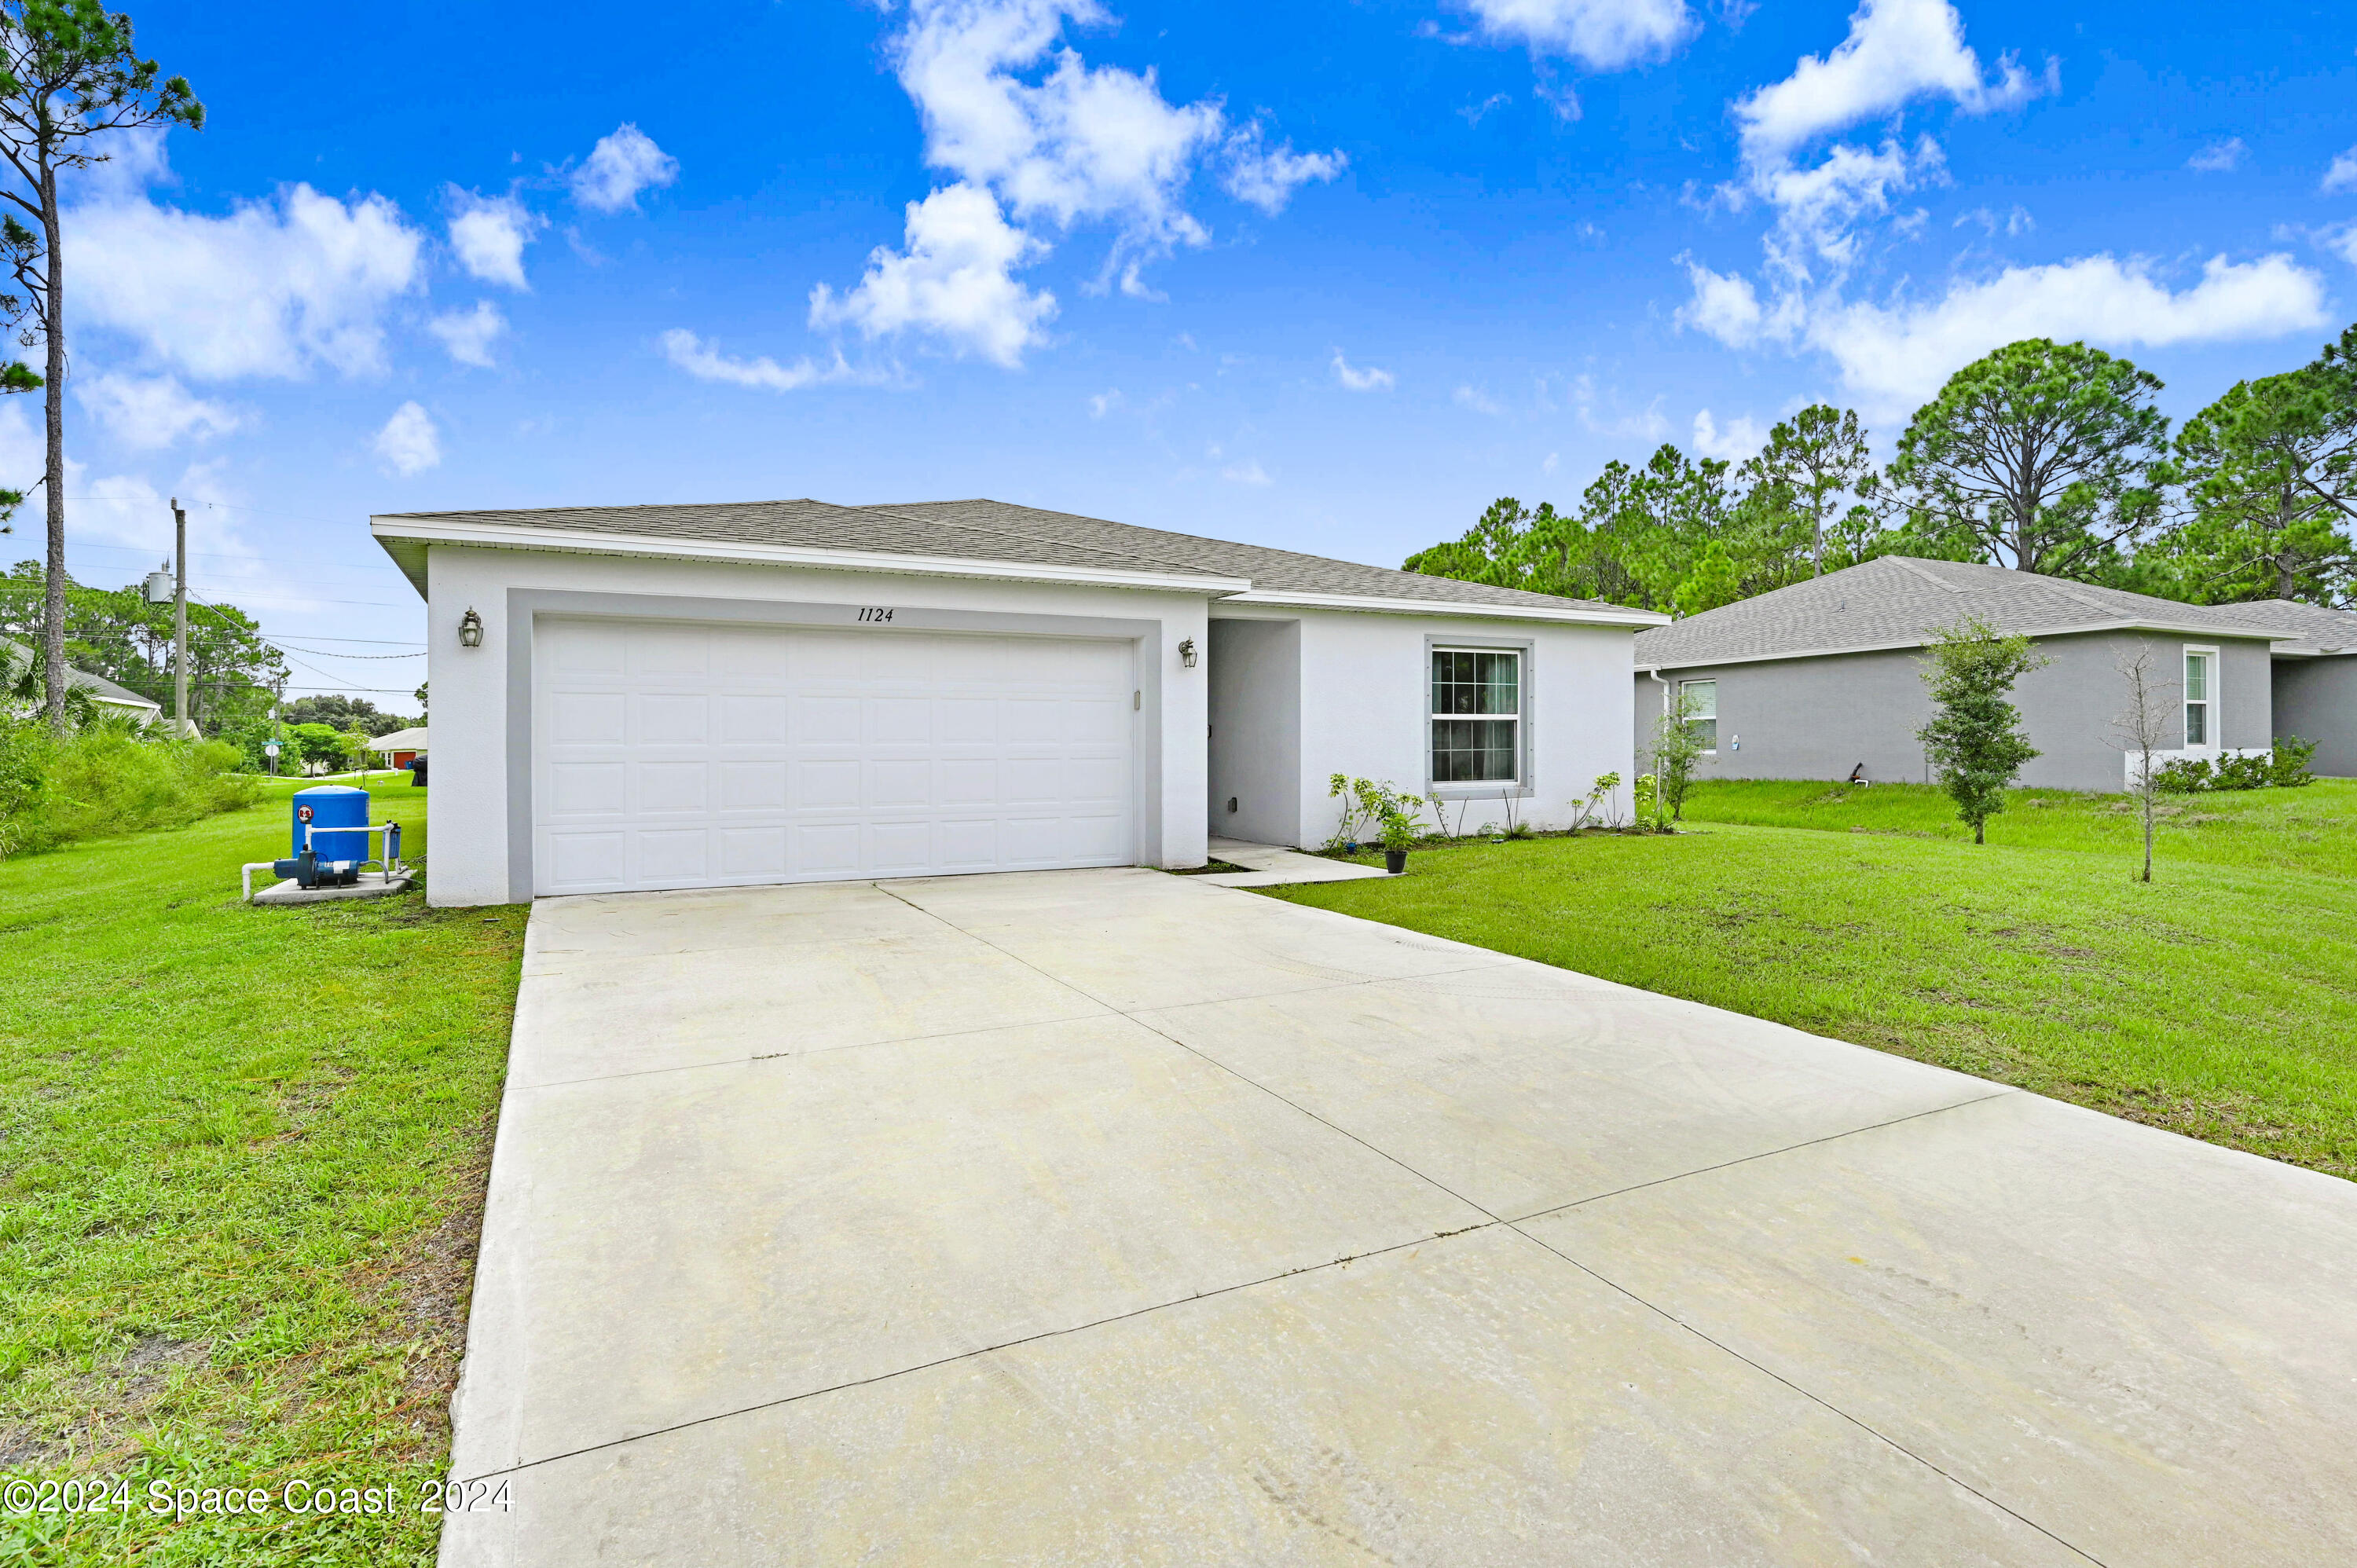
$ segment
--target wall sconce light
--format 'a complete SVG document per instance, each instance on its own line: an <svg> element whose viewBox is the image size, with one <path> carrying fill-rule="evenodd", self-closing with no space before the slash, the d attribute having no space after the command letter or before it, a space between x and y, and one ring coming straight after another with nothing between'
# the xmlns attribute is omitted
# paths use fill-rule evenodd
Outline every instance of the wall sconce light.
<svg viewBox="0 0 2357 1568"><path fill-rule="evenodd" d="M1178 650L1182 666L1188 668L1196 668L1198 656L1194 640L1190 638L1181 641Z"/></svg>
<svg viewBox="0 0 2357 1568"><path fill-rule="evenodd" d="M465 611L459 625L459 639L463 647L471 649L479 647L482 641L484 628L482 619L475 609L470 607Z"/></svg>

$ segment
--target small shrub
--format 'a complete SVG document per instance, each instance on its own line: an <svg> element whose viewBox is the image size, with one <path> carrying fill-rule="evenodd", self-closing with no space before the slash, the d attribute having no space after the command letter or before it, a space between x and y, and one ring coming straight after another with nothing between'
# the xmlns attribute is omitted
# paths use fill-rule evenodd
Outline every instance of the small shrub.
<svg viewBox="0 0 2357 1568"><path fill-rule="evenodd" d="M2208 791L2302 787L2315 781L2309 766L2318 745L2291 736L2278 739L2271 754L2244 755L2222 757L2214 762L2204 758L2177 758L2154 769L2155 789L2161 793L2184 794Z"/></svg>
<svg viewBox="0 0 2357 1568"><path fill-rule="evenodd" d="M1339 772L1329 776L1329 798L1341 800L1341 814L1336 830L1324 847L1329 851L1341 851L1375 841L1382 833L1387 819L1395 815L1415 823L1426 801L1385 782L1350 778Z"/></svg>

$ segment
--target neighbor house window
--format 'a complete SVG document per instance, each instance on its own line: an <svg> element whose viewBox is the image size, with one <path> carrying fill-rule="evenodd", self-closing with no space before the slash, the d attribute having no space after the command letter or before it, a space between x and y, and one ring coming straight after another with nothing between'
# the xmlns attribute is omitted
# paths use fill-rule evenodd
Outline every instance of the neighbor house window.
<svg viewBox="0 0 2357 1568"><path fill-rule="evenodd" d="M1519 782L1521 748L1522 655L1517 651L1469 649L1436 649L1431 654L1431 777L1436 785Z"/></svg>
<svg viewBox="0 0 2357 1568"><path fill-rule="evenodd" d="M1704 751L1716 751L1717 746L1717 682L1714 679L1680 681L1678 690L1686 715L1685 721Z"/></svg>
<svg viewBox="0 0 2357 1568"><path fill-rule="evenodd" d="M2184 703L2184 745L2189 747L2216 746L2218 733L2215 693L2214 650L2187 650L2185 657Z"/></svg>

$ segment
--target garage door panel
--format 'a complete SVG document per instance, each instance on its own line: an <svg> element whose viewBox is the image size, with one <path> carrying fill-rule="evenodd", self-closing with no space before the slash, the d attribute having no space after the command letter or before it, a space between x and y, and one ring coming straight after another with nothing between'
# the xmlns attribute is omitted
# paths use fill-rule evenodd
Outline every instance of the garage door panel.
<svg viewBox="0 0 2357 1568"><path fill-rule="evenodd" d="M784 878L791 868L788 849L789 830L781 826L753 828L732 828L717 830L714 836L721 860L732 879Z"/></svg>
<svg viewBox="0 0 2357 1568"><path fill-rule="evenodd" d="M719 810L725 812L782 811L790 805L790 771L785 761L725 761L719 766Z"/></svg>
<svg viewBox="0 0 2357 1568"><path fill-rule="evenodd" d="M802 694L792 697L791 736L798 745L838 744L856 746L862 740L862 706L859 697L843 694Z"/></svg>
<svg viewBox="0 0 2357 1568"><path fill-rule="evenodd" d="M627 671L633 677L673 680L683 677L704 677L710 672L711 629L700 627L667 627L652 624L633 625L629 635Z"/></svg>
<svg viewBox="0 0 2357 1568"><path fill-rule="evenodd" d="M863 740L872 745L925 744L932 740L931 697L872 697L866 700Z"/></svg>
<svg viewBox="0 0 2357 1568"><path fill-rule="evenodd" d="M559 893L1117 864L1135 858L1130 645L909 632L549 620L541 628L534 705L535 866L539 891Z"/></svg>
<svg viewBox="0 0 2357 1568"><path fill-rule="evenodd" d="M548 891L585 891L621 886L628 882L627 835L620 832L590 832L569 831L550 834L542 854Z"/></svg>
<svg viewBox="0 0 2357 1568"><path fill-rule="evenodd" d="M634 834L637 881L678 883L705 879L710 874L709 831L702 828L672 830L641 830Z"/></svg>
<svg viewBox="0 0 2357 1568"><path fill-rule="evenodd" d="M555 763L549 769L547 808L555 819L576 819L587 816L622 815L628 810L628 765L620 761Z"/></svg>
<svg viewBox="0 0 2357 1568"><path fill-rule="evenodd" d="M920 875L933 868L933 824L930 822L871 823L866 832L866 874L879 875Z"/></svg>
<svg viewBox="0 0 2357 1568"><path fill-rule="evenodd" d="M699 694L656 693L636 696L637 722L632 738L636 744L651 746L700 745L707 739L708 697Z"/></svg>
<svg viewBox="0 0 2357 1568"><path fill-rule="evenodd" d="M775 745L786 743L791 735L791 699L780 694L726 693L719 700L719 727L716 737L724 745Z"/></svg>
<svg viewBox="0 0 2357 1568"><path fill-rule="evenodd" d="M546 704L549 739L563 745L621 745L627 741L627 699L620 693L584 692L559 689L549 693Z"/></svg>
<svg viewBox="0 0 2357 1568"><path fill-rule="evenodd" d="M869 805L889 811L931 806L933 763L930 757L894 760L877 760L867 763L866 799Z"/></svg>
<svg viewBox="0 0 2357 1568"><path fill-rule="evenodd" d="M635 810L641 815L688 813L700 815L707 811L708 765L701 761L643 761L634 765L636 790Z"/></svg>

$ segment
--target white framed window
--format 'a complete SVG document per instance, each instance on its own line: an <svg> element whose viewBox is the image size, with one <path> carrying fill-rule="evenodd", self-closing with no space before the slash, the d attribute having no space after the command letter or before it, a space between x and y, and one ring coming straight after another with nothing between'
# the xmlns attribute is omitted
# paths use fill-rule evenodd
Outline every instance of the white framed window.
<svg viewBox="0 0 2357 1568"><path fill-rule="evenodd" d="M1678 684L1679 697L1686 711L1685 724L1696 737L1703 751L1716 752L1717 746L1717 681L1711 680L1683 680Z"/></svg>
<svg viewBox="0 0 2357 1568"><path fill-rule="evenodd" d="M2220 744L2219 706L2216 687L2217 650L2190 647L2185 650L2184 683L2183 744L2187 748L2215 747Z"/></svg>
<svg viewBox="0 0 2357 1568"><path fill-rule="evenodd" d="M1430 767L1434 785L1520 784L1523 750L1523 655L1518 650L1434 648L1430 656Z"/></svg>

